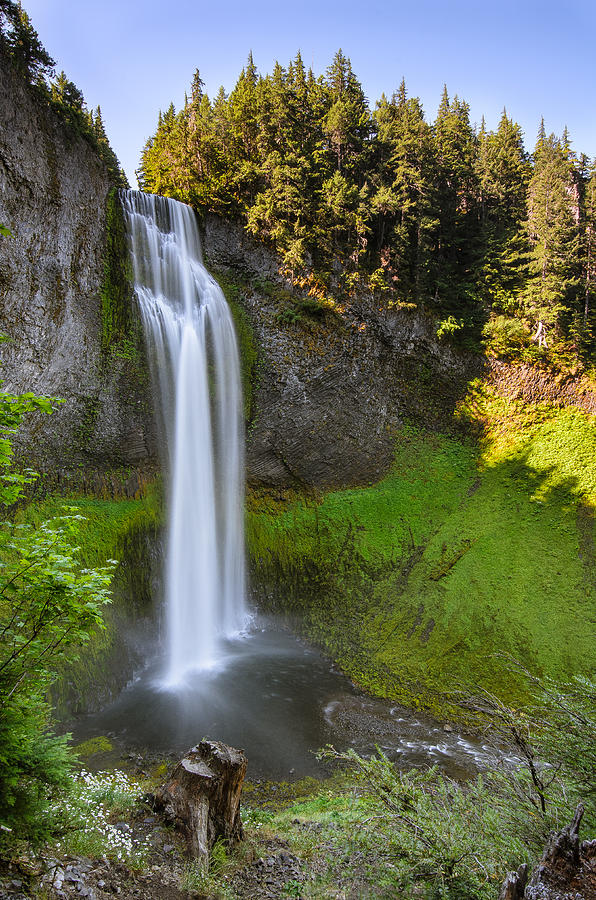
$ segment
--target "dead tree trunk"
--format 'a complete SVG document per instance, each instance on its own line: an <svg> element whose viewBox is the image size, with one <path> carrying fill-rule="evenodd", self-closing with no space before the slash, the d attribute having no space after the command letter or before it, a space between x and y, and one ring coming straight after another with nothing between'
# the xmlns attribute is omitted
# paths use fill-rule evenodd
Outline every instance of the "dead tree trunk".
<svg viewBox="0 0 596 900"><path fill-rule="evenodd" d="M498 900L523 900L528 874L528 868L527 864L523 864L517 871L509 873L500 891Z"/></svg>
<svg viewBox="0 0 596 900"><path fill-rule="evenodd" d="M560 832L552 836L547 845L541 860L527 884L527 866L522 866L518 872L509 874L499 896L499 900L561 900L571 900L576 897L585 900L596 900L596 841L579 842L579 828L584 808L581 803L577 808L572 822Z"/></svg>
<svg viewBox="0 0 596 900"><path fill-rule="evenodd" d="M166 816L182 830L186 837L190 855L196 858L207 868L210 850L218 839L223 839L230 845L242 839L243 833L240 815L240 798L247 762L243 752L216 741L203 740L189 751L177 766L167 783L156 794L157 805L162 808Z"/></svg>

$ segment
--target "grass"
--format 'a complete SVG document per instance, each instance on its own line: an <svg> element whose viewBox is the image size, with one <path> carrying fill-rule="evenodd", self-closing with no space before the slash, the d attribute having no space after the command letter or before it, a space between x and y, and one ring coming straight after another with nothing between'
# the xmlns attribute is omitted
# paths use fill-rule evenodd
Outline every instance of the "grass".
<svg viewBox="0 0 596 900"><path fill-rule="evenodd" d="M247 516L247 537L254 576L268 597L279 597L278 610L295 613L308 633L324 646L352 678L373 692L427 707L440 715L454 715L445 694L473 682L510 700L523 700L524 687L504 656L515 656L536 674L563 680L576 673L591 674L596 670L593 521L591 511L596 504L596 432L592 419L579 410L507 401L474 382L457 414L482 433L479 449L448 437L405 428L397 435L394 471L377 485L309 498L252 496Z"/></svg>

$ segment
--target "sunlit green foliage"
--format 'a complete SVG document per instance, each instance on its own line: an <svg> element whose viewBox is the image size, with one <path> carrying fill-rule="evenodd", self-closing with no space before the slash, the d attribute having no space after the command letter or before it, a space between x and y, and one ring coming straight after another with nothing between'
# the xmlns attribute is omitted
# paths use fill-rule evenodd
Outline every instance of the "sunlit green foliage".
<svg viewBox="0 0 596 900"><path fill-rule="evenodd" d="M592 636L586 625L594 594L594 553L592 508L596 499L595 436L591 419L579 410L505 400L477 383L462 403L458 415L485 428L479 455L456 440L405 429L397 435L394 471L377 485L305 499L250 497L246 536L256 578L266 586L265 596L273 603L276 581L283 584L283 611L293 613L359 683L376 692L427 705L445 715L445 691L471 680L511 699L524 697L525 684L502 660L503 651L523 661L530 670L562 680L576 673L590 674L596 661Z"/></svg>
<svg viewBox="0 0 596 900"><path fill-rule="evenodd" d="M543 128L532 160L524 149L520 127L503 112L496 132L471 126L468 103L444 91L434 124L426 122L420 100L408 96L404 81L390 99L383 95L372 111L347 57L339 50L323 77L306 71L300 54L285 68L277 61L271 75L259 75L252 54L229 96L221 89L213 101L207 96L198 70L195 74L190 97L178 112L170 105L144 149L140 169L141 186L148 191L175 197L198 208L241 219L250 233L279 251L286 277L315 297L348 294L357 288L371 290L382 303L413 303L436 309L445 321L451 316L463 323L447 337L465 346L477 347L481 327L494 316L516 323L516 328L485 329L485 343L493 353L515 356L545 334L548 354L562 341L583 357L592 354L594 322L594 177L585 157L574 156L567 138L546 137Z"/></svg>

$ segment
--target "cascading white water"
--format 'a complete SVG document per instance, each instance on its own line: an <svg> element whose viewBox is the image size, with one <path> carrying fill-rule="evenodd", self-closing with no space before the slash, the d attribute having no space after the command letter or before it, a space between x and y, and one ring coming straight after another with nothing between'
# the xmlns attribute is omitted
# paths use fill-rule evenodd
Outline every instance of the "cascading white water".
<svg viewBox="0 0 596 900"><path fill-rule="evenodd" d="M122 197L128 229L136 292L140 305L155 385L161 401L160 411L171 475L169 526L165 580L168 644L167 684L178 684L191 669L210 667L217 661L222 639L236 635L245 626L243 511L243 435L241 386L238 354L231 313L221 290L202 264L200 242L195 216L191 208L174 200L127 190Z"/></svg>

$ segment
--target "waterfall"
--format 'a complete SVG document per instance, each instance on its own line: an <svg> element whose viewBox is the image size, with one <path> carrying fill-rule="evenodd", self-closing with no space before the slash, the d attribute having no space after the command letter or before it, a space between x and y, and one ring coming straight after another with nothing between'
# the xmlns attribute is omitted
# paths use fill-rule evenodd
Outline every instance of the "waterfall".
<svg viewBox="0 0 596 900"><path fill-rule="evenodd" d="M243 426L239 360L231 312L220 288L203 266L198 230L193 210L178 201L128 190L122 196L134 274L135 289L142 315L169 470L169 519L165 576L165 594L168 650L166 683L178 684L190 670L212 666L220 656L223 640L239 633L245 624L243 510Z"/></svg>

